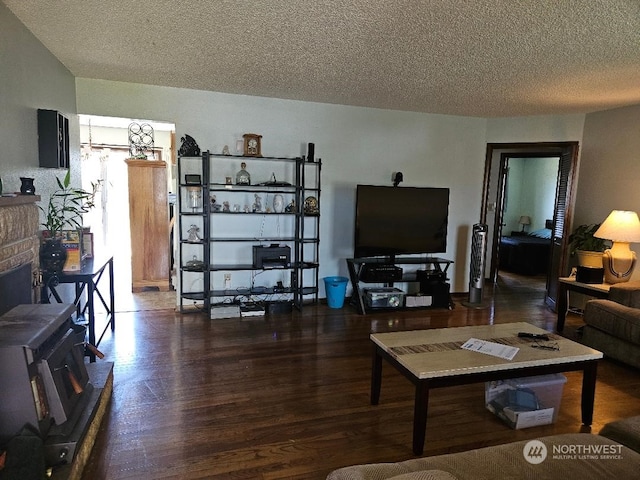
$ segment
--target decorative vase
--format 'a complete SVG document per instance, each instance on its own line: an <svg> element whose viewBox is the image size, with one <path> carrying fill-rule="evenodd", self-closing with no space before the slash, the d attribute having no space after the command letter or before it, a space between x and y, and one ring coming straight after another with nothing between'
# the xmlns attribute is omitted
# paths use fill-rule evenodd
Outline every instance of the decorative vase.
<svg viewBox="0 0 640 480"><path fill-rule="evenodd" d="M24 195L34 195L35 193L34 178L24 177L20 177L20 179L22 183L20 188L20 192Z"/></svg>
<svg viewBox="0 0 640 480"><path fill-rule="evenodd" d="M194 213L195 212L202 207L202 190L200 186L196 187L187 187L189 198L189 203Z"/></svg>
<svg viewBox="0 0 640 480"><path fill-rule="evenodd" d="M242 161L241 165L241 169L236 175L236 184L239 185L251 185L251 178L250 174L246 170L246 163Z"/></svg>
<svg viewBox="0 0 640 480"><path fill-rule="evenodd" d="M278 194L276 194L273 198L273 208L275 213L282 213L284 209L284 200L282 195Z"/></svg>
<svg viewBox="0 0 640 480"><path fill-rule="evenodd" d="M58 239L48 239L41 245L40 254L40 264L42 269L49 274L56 274L61 272L67 259L67 250L63 247L61 239L57 238Z"/></svg>

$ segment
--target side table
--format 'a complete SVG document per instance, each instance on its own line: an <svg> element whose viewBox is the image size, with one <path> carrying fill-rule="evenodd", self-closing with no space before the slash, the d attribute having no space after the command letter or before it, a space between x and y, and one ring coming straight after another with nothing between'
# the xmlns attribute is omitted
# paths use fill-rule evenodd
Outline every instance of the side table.
<svg viewBox="0 0 640 480"><path fill-rule="evenodd" d="M576 281L575 277L559 277L558 282L557 313L557 324L556 329L559 333L563 331L568 307L568 297L569 291L573 291L577 293L581 293L593 297L603 299L608 298L611 285L606 283L596 284L589 284Z"/></svg>
<svg viewBox="0 0 640 480"><path fill-rule="evenodd" d="M110 326L112 333L115 328L115 300L114 283L113 256L98 256L84 261L81 270L73 272L62 272L55 276L45 275L42 288L41 303L50 303L51 295L59 303L64 303L56 289L58 284L75 284L75 297L74 302L77 316L86 315L88 330L88 343L96 347L98 346L106 331ZM106 311L106 325L96 342L94 295L101 302ZM104 286L100 282L105 272L108 272L108 303L100 290ZM95 362L96 358L95 352L89 349L90 362ZM83 305L84 290L86 289L86 300Z"/></svg>

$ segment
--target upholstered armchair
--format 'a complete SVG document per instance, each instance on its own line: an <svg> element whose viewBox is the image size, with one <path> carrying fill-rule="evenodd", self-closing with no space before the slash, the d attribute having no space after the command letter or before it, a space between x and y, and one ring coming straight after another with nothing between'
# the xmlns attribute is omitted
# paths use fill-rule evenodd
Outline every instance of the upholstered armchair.
<svg viewBox="0 0 640 480"><path fill-rule="evenodd" d="M582 342L587 345L602 352L607 356L640 369L640 282L636 281L611 285L608 299L589 300L586 304L584 314L585 326L583 332Z"/></svg>

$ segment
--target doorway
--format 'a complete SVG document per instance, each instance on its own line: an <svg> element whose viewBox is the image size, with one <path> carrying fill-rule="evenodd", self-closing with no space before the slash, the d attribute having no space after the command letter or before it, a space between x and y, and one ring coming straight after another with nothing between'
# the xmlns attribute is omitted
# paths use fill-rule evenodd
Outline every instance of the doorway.
<svg viewBox="0 0 640 480"><path fill-rule="evenodd" d="M488 225L487 258L484 263L489 266L488 278L492 283L496 283L499 263L499 246L504 220L504 213L506 185L509 158L559 158L552 217L547 225L551 227L551 244L549 254L548 269L545 281L545 303L555 309L557 294L557 278L562 276L567 267L567 245L569 229L574 208L575 188L575 176L577 168L578 142L545 142L543 143L526 143L488 144L485 165L485 173L481 211L481 223Z"/></svg>
<svg viewBox="0 0 640 480"><path fill-rule="evenodd" d="M527 276L527 283L538 283L544 288L549 266L553 216L558 177L559 156L555 155L547 157L522 157L504 153L501 167L503 178L503 193L499 195L496 209L500 218L496 235L499 240L498 245L495 279L503 279L508 272L511 277Z"/></svg>
<svg viewBox="0 0 640 480"><path fill-rule="evenodd" d="M80 127L82 187L90 191L91 182L102 181L101 189L96 199L96 207L83 217L84 225L90 226L96 248L102 246L114 255L114 277L116 288L116 309L121 311L135 309L144 300L132 294L132 260L129 209L129 189L126 159L131 157L129 146L129 126L133 123L150 125L153 129L153 144L149 158L166 161L167 167L168 191L173 191L175 166L174 149L175 125L170 123L110 117L79 115Z"/></svg>

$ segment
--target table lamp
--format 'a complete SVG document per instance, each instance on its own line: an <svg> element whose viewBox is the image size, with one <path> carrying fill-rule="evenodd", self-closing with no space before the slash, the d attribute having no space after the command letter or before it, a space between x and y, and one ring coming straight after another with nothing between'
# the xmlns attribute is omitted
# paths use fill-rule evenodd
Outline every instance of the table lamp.
<svg viewBox="0 0 640 480"><path fill-rule="evenodd" d="M594 234L595 237L611 240L613 244L611 248L606 250L603 254L603 262L605 282L611 284L625 282L629 281L636 262L636 254L631 250L629 246L631 242L640 242L640 221L636 212L630 211L613 210Z"/></svg>
<svg viewBox="0 0 640 480"><path fill-rule="evenodd" d="M531 224L531 218L528 216L525 215L521 216L518 223L522 224L522 228L521 232L524 232L525 230L525 226Z"/></svg>

